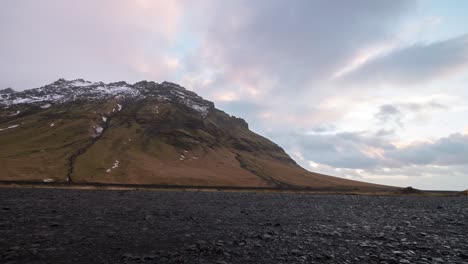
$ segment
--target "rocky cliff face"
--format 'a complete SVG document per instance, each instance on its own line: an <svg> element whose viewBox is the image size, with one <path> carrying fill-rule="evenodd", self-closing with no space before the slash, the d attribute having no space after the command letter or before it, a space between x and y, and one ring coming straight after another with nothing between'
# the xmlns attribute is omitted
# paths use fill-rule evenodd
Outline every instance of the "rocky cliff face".
<svg viewBox="0 0 468 264"><path fill-rule="evenodd" d="M0 180L17 181L119 183L197 186L278 187L340 188L345 189L380 188L377 186L308 172L300 167L275 143L250 131L247 124L243 119L231 116L216 108L213 103L176 84L168 82L159 83L143 81L132 84L121 82L110 83L92 82L79 79L71 81L61 79L43 87L19 92L8 89L0 90L0 166L2 170Z"/></svg>

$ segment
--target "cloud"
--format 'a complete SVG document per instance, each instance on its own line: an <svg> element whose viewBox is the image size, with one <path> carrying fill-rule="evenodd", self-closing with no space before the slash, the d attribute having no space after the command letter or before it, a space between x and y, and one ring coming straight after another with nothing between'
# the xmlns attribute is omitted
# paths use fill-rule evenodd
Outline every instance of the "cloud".
<svg viewBox="0 0 468 264"><path fill-rule="evenodd" d="M315 126L310 129L310 133L314 134L325 133L330 133L336 130L336 129L335 125L331 124L320 124Z"/></svg>
<svg viewBox="0 0 468 264"><path fill-rule="evenodd" d="M269 132L268 136L285 148L301 165L312 171L354 179L405 186L409 185L440 189L446 188L450 189L465 188L452 184L457 181L468 184L466 176L468 172L468 134L456 133L431 141L418 141L398 147L394 142L395 138L393 133L373 133L369 131L356 132L293 134L287 135ZM439 185L423 184L412 178L425 178ZM442 179L448 179L445 184Z"/></svg>
<svg viewBox="0 0 468 264"><path fill-rule="evenodd" d="M468 183L466 175L468 174L468 165L452 166L446 166L442 167L438 166L419 166L417 165L399 168L380 168L363 170L349 169L335 169L335 168L323 165L318 165L314 170L326 174L332 174L345 178L390 185L404 187L409 186L413 186L420 189L431 190L464 190L468 187Z"/></svg>
<svg viewBox="0 0 468 264"><path fill-rule="evenodd" d="M194 51L195 55L191 57L192 63L199 67L191 67L197 75L197 69L203 69L207 67L215 67L223 72L225 84L230 86L237 85L233 89L248 85L256 87L259 79L275 76L275 92L291 94L292 92L308 89L311 82L317 83L321 80L330 79L337 68L353 57L356 51L364 46L390 39L403 18L413 7L412 1L355 1L351 3L344 3L340 1L318 1L296 0L293 4L279 0L241 1L229 1L231 2L208 1L209 5L201 10L211 10L212 17L203 11L206 22L201 30L204 34L200 48ZM320 88L315 86L316 91Z"/></svg>
<svg viewBox="0 0 468 264"><path fill-rule="evenodd" d="M385 141L383 137L378 137L371 133L367 132L343 132L339 133L298 134L290 135L280 135L273 133L268 135L287 149L297 153L301 153L305 160L338 168L362 169L371 168L378 166L382 157L384 151L395 148L393 145Z"/></svg>
<svg viewBox="0 0 468 264"><path fill-rule="evenodd" d="M174 71L174 64L168 63L172 59L169 52L175 40L175 36L183 11L179 1L142 1L111 0L97 1L86 0L77 2L69 1L43 0L45 1L22 0L2 2L0 10L0 31L2 38L0 45L0 87L11 87L19 89L34 88L62 77L69 78L84 78L99 81L116 81L120 80L133 81L144 79L169 79Z"/></svg>
<svg viewBox="0 0 468 264"><path fill-rule="evenodd" d="M397 125L402 127L403 125L401 121L401 112L396 106L387 104L386 105L382 105L379 107L379 111L375 115L375 117L384 123L388 122L392 119Z"/></svg>
<svg viewBox="0 0 468 264"><path fill-rule="evenodd" d="M400 107L410 110L414 112L419 112L427 110L444 110L448 108L447 106L437 102L431 101L430 102L422 103L410 103L400 104Z"/></svg>
<svg viewBox="0 0 468 264"><path fill-rule="evenodd" d="M440 103L433 101L425 102L418 103L414 102L393 104L385 104L380 106L378 112L373 116L383 124L393 123L400 128L404 128L404 122L411 118L411 116L417 115L419 119L420 118L434 111L447 110L448 107Z"/></svg>
<svg viewBox="0 0 468 264"><path fill-rule="evenodd" d="M335 95L336 91L345 87L337 88L329 83L335 72L355 56L356 52L364 47L391 40L407 16L415 7L414 2L402 0L386 2L379 2L363 0L351 3L344 3L340 1L317 1L295 0L293 4L279 0L270 0L250 1L240 0L227 2L213 1L203 1L191 10L192 24L191 31L196 32L200 38L196 46L184 59L185 70L182 83L204 96L215 101L219 106L232 114L244 117L260 132L271 130L310 130L317 126L338 121L354 103L352 99L337 107L323 107L322 102ZM249 107L245 109L239 101L248 102Z"/></svg>
<svg viewBox="0 0 468 264"><path fill-rule="evenodd" d="M284 135L272 133L269 135L293 153L299 153L302 158L306 161L310 161L334 168L349 169L357 169L371 171L383 170L385 168L389 168L402 171L405 168L413 166L430 166L428 167L440 166L444 167L451 166L468 166L468 134L456 133L431 141L423 141L415 142L402 146L397 146L394 142L393 134L389 133L383 134L379 132L373 133L366 131L361 132L347 132L323 134L304 134Z"/></svg>
<svg viewBox="0 0 468 264"><path fill-rule="evenodd" d="M404 166L415 165L435 165L439 166L462 165L468 165L468 140L468 136L460 133L456 133L443 138L441 138L433 142L421 142L409 145L405 147L396 149L390 150L385 153L386 158L396 161L400 165Z"/></svg>
<svg viewBox="0 0 468 264"><path fill-rule="evenodd" d="M392 83L397 85L419 83L437 79L457 73L468 67L468 34L467 34L450 39L428 43L419 43L404 47L395 49L387 54L371 59L353 71L349 72L342 77L344 81L379 83Z"/></svg>

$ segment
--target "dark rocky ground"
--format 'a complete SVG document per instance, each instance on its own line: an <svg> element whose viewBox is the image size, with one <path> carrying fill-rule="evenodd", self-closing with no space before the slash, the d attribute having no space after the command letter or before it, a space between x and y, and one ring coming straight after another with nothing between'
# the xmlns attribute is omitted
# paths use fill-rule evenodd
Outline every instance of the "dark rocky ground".
<svg viewBox="0 0 468 264"><path fill-rule="evenodd" d="M246 193L99 191L44 189L0 189L0 263L271 263L468 263L468 201L466 197L450 198L395 196L365 196Z"/></svg>

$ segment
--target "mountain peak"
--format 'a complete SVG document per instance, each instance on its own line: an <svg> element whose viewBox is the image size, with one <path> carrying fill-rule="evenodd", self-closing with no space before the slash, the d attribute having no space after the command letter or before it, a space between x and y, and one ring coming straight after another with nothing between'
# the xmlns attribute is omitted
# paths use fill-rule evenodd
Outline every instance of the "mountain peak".
<svg viewBox="0 0 468 264"><path fill-rule="evenodd" d="M9 87L8 88L2 89L0 89L0 95L4 94L8 94L16 92L15 91L15 90Z"/></svg>

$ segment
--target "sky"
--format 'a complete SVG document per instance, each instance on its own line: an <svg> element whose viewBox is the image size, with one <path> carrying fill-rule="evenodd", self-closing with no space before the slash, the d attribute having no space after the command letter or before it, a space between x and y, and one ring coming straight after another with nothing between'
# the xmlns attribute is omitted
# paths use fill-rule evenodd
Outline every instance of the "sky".
<svg viewBox="0 0 468 264"><path fill-rule="evenodd" d="M60 78L110 82L123 80L131 83L143 80L176 82L215 103L218 108L245 119L252 130L267 137L281 146L301 165L308 170L346 178L384 184L438 190L468 190L468 20L468 1L452 1L358 0L354 1L314 0L224 0L80 0L16 0L0 2L0 89L10 87L21 90L43 86Z"/></svg>

